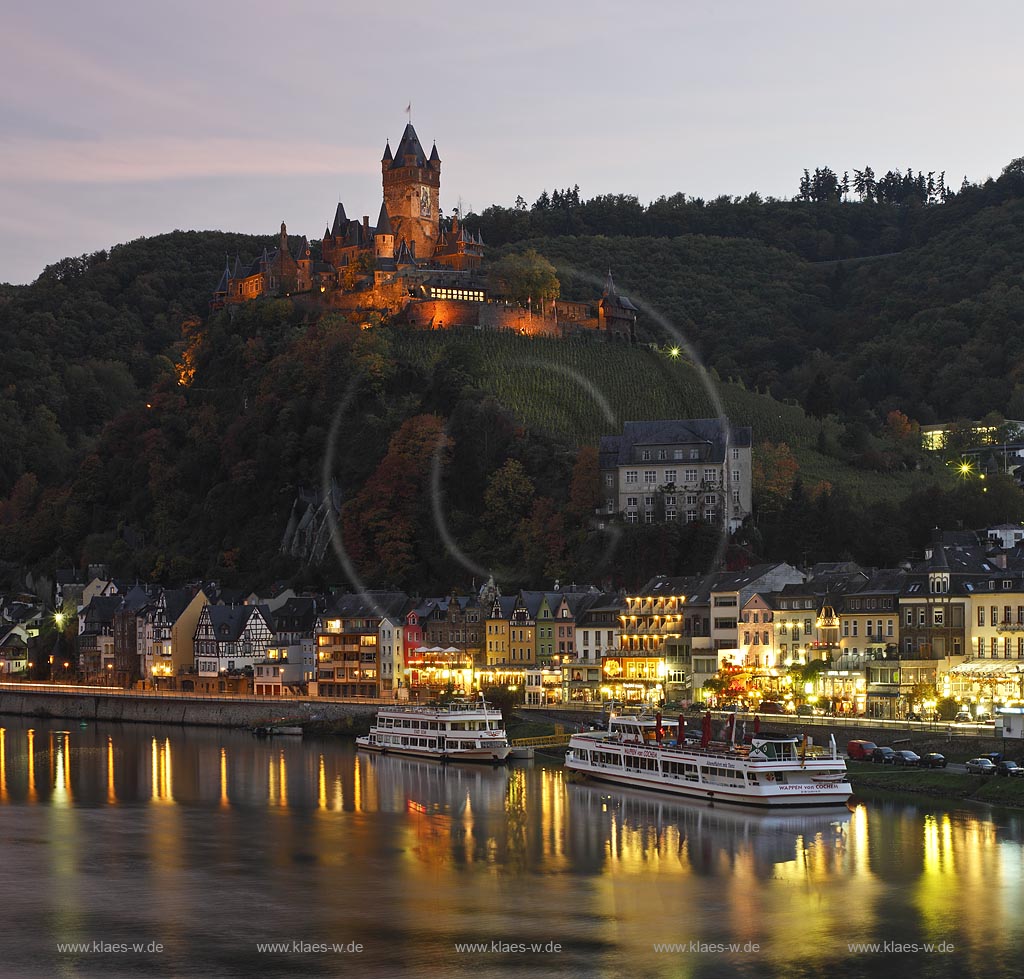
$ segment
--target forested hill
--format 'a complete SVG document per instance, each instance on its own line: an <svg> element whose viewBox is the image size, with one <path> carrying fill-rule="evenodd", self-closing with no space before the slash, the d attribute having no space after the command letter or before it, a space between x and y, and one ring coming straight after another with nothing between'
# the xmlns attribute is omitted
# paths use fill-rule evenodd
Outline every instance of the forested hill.
<svg viewBox="0 0 1024 979"><path fill-rule="evenodd" d="M117 571L167 579L193 574L293 576L303 563L277 553L298 488L320 486L332 420L344 404L333 472L346 502L342 519L358 565L372 583L444 587L470 574L443 540L450 532L471 560L528 584L552 577L639 582L649 571L697 571L715 542L698 528L627 530L619 556L604 561L605 543L588 530L595 462L584 448L612 424L593 397L566 377L581 377L614 405L614 419L709 413L711 404L698 371L658 350L489 336L414 335L389 327L360 332L335 315L315 321L285 301L267 300L207 318L207 302L228 254L251 258L273 239L208 232L177 232L57 263L30 286L0 286L0 558L11 568L107 559ZM1024 313L1024 195L1013 172L984 187L964 189L938 203L755 202L684 203L685 225L651 226L647 208L635 228L609 216L602 227L589 201L587 234L552 234L527 208L529 238L509 240L491 253L534 247L559 266L564 296L592 297L610 267L621 290L642 305L646 340L690 340L736 422L753 424L759 444L786 442L795 458L768 448L758 488L759 526L744 538L748 553L793 560L852 556L876 565L903 557L938 522L971 524L1019 517L1019 494L929 488L928 466L941 484L942 468L916 450L914 422L998 413L1024 418L1020 345ZM442 464L443 528L423 494L435 457ZM857 257L822 262L841 225ZM486 240L497 241L491 208L477 219ZM334 565L304 573L336 579Z"/></svg>
<svg viewBox="0 0 1024 979"><path fill-rule="evenodd" d="M575 189L544 196L530 208L490 208L471 218L489 243L512 249L533 248L555 262L571 296L583 296L611 268L622 291L647 303L646 327L655 339L668 336L659 319L681 330L720 374L740 377L748 385L800 401L815 417L835 413L877 429L890 410L900 410L920 423L980 418L991 412L1024 419L1024 160L1016 160L996 179L928 199L928 178L902 179L902 190L886 190L886 203L838 201L833 183L811 200L763 201L756 196L707 202L678 195L644 205L623 194L583 200ZM583 270L590 281L580 284L569 270Z"/></svg>

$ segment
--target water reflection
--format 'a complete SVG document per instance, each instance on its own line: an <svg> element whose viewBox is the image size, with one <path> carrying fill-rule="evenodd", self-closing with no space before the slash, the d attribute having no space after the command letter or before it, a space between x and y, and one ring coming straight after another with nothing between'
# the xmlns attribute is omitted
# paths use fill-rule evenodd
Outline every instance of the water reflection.
<svg viewBox="0 0 1024 979"><path fill-rule="evenodd" d="M275 974L273 963L253 958L252 935L226 926L208 909L237 907L242 893L262 939L361 940L374 955L364 961L369 974L399 974L431 961L437 974L499 974L502 961L459 958L454 942L558 940L567 951L540 971L577 976L640 972L645 975L869 974L875 967L849 959L848 941L953 941L958 953L931 961L923 974L948 975L1011 970L1022 950L1014 910L1024 898L1024 814L889 801L855 805L851 810L765 814L565 781L557 764L499 767L452 765L354 752L350 744L327 740L253 740L247 733L113 725L72 727L7 718L0 730L0 813L6 834L0 882L9 894L27 892L9 924L39 942L161 937L172 949L164 974L213 975ZM706 972L701 959L651 958L654 941L758 942L761 956ZM309 975L337 974L337 963L302 963ZM26 952L21 973L32 975L33 960ZM205 951L207 966L196 969L197 951ZM40 974L60 973L54 959Z"/></svg>

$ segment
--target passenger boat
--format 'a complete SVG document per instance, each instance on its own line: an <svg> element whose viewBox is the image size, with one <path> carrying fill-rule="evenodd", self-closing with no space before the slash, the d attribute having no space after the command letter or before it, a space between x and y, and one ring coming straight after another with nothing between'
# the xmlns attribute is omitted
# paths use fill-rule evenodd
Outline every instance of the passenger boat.
<svg viewBox="0 0 1024 979"><path fill-rule="evenodd" d="M690 797L766 808L844 805L853 791L847 778L845 760L839 756L833 737L827 750L808 745L806 739L788 734L756 731L748 743L735 744L735 714L728 722L723 740L711 741L711 715L705 716L700 734L688 741L683 723L653 714L611 716L607 730L572 735L565 763L567 770L595 780L638 788L659 790L679 797Z"/></svg>
<svg viewBox="0 0 1024 979"><path fill-rule="evenodd" d="M356 738L357 746L368 750L442 760L498 762L506 759L511 751L500 710L494 709L482 699L475 702L454 702L443 707L400 705L384 707L379 710L368 736Z"/></svg>

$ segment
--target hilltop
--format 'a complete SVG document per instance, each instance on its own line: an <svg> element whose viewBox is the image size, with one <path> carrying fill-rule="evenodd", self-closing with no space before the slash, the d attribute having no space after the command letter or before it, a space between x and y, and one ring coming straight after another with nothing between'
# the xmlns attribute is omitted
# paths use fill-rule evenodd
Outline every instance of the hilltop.
<svg viewBox="0 0 1024 979"><path fill-rule="evenodd" d="M922 545L933 523L974 525L1022 516L1016 488L954 486L938 459L919 452L913 425L937 418L1024 414L1019 380L1024 302L1024 198L998 181L910 213L875 204L784 202L717 206L719 234L536 235L504 244L496 253L534 248L557 265L565 297L589 296L608 268L641 309L641 343L631 347L584 340L560 341L475 331L419 333L385 325L361 331L336 313L317 318L285 300L262 300L207 317L207 304L225 253L257 256L272 239L210 232L176 232L51 265L32 286L0 286L0 322L8 353L0 368L0 546L12 567L103 559L122 572L157 577L197 574L339 577L333 554L319 567L281 553L282 536L297 497L322 487L332 421L339 418L332 476L344 503L341 520L357 564L372 582L429 586L471 576L444 541L450 532L468 559L523 581L558 576L634 581L650 571L696 571L714 550L714 536L694 527L627 528L617 557L595 568L605 543L590 526L594 442L627 419L714 415L716 395L734 423L751 425L761 452L758 526L742 536L732 560L761 555L794 560L851 556L880 565ZM791 239L775 240L764 228L784 225L780 214L835 240L836 221L867 228L842 260L810 260ZM440 467L443 525L438 525L429 492L435 458ZM739 212L764 218L760 227L735 220Z"/></svg>

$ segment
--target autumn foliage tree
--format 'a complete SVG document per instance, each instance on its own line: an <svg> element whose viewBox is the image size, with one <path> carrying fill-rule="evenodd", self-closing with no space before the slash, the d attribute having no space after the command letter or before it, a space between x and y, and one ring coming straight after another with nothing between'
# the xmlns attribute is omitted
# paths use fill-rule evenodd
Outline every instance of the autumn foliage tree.
<svg viewBox="0 0 1024 979"><path fill-rule="evenodd" d="M416 547L417 540L422 538L422 528L431 522L429 493L431 470L436 454L440 453L440 464L446 464L450 451L450 441L445 432L443 419L435 415L418 415L406 420L390 439L387 452L360 491L343 509L342 521L344 546L364 578L372 582L404 583L412 580L419 563Z"/></svg>
<svg viewBox="0 0 1024 979"><path fill-rule="evenodd" d="M760 509L780 509L789 497L798 473L799 465L790 447L784 442L765 442L754 448L752 470L753 493Z"/></svg>

